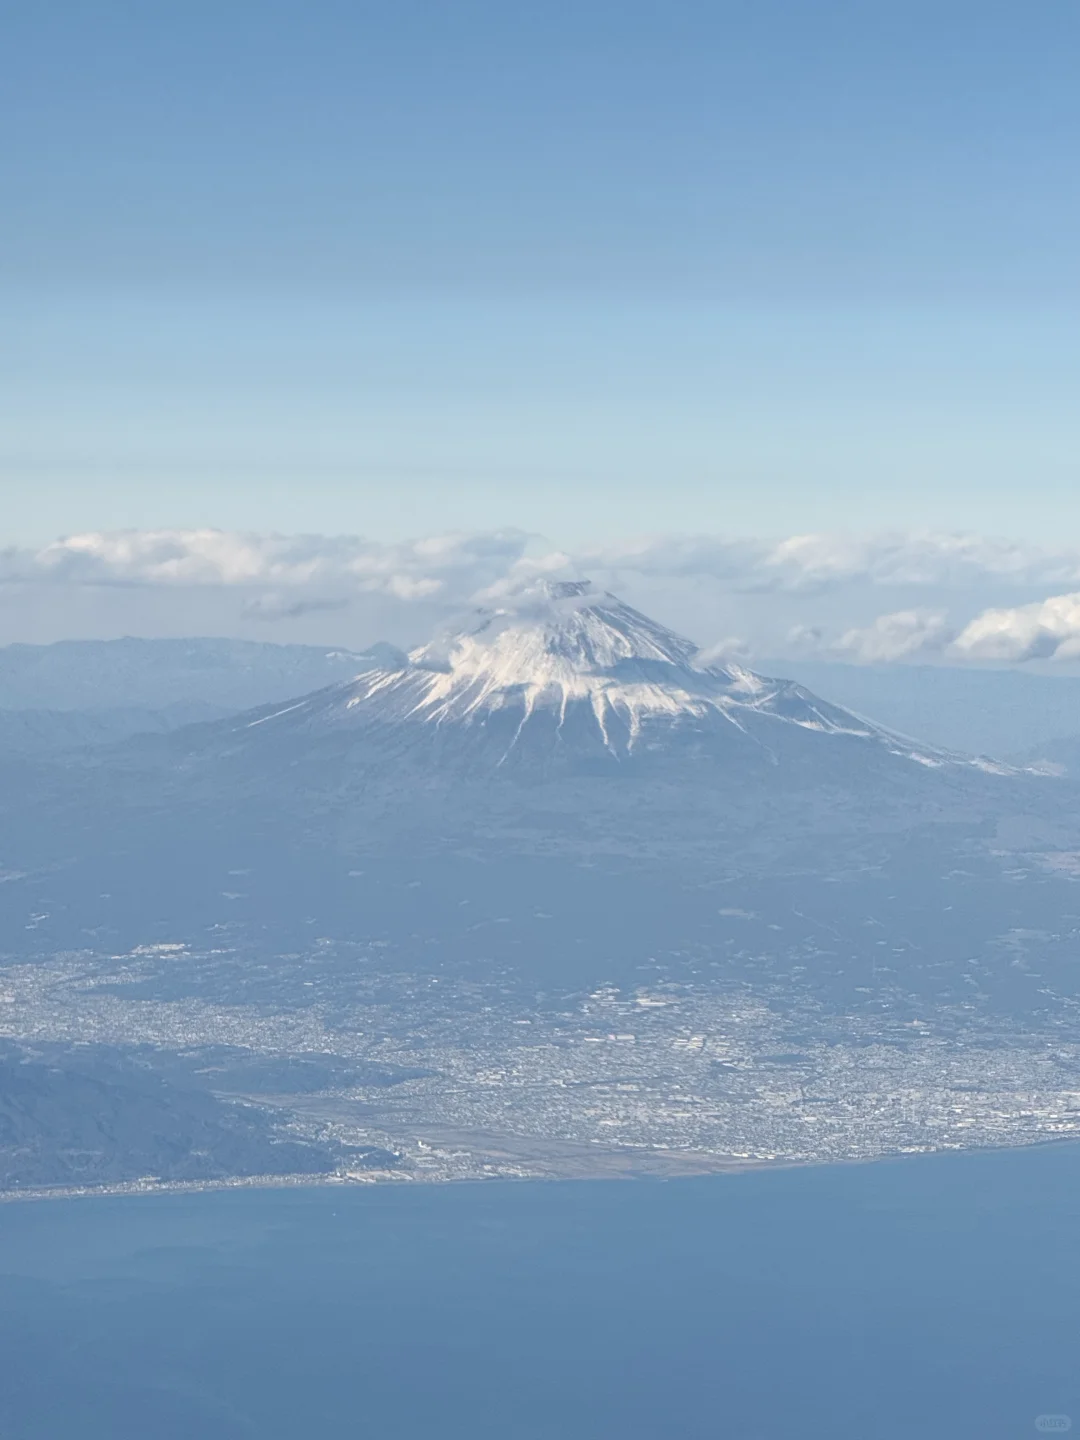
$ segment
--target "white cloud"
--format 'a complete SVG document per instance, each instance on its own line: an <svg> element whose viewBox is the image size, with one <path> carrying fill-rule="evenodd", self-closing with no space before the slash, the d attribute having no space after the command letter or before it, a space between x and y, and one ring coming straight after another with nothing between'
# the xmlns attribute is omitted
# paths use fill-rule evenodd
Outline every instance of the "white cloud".
<svg viewBox="0 0 1080 1440"><path fill-rule="evenodd" d="M838 586L861 580L878 586L963 589L989 580L1022 587L1080 583L1080 549L1054 551L1023 543L962 533L926 532L859 536L830 533L796 535L777 541L727 539L723 537L650 537L600 548L578 557L580 564L608 572L673 577L708 577L741 589L813 590Z"/></svg>
<svg viewBox="0 0 1080 1440"><path fill-rule="evenodd" d="M907 610L881 615L869 626L850 629L829 648L838 655L853 659L860 663L887 663L940 653L953 637L944 611Z"/></svg>
<svg viewBox="0 0 1080 1440"><path fill-rule="evenodd" d="M783 653L816 655L828 645L824 629L819 626L800 623L790 628L781 647Z"/></svg>
<svg viewBox="0 0 1080 1440"><path fill-rule="evenodd" d="M564 568L571 558L549 547L545 551L519 530L439 535L390 544L353 536L286 536L207 529L92 532L65 537L37 551L10 549L0 554L0 580L53 580L76 584L214 585L382 594L408 601L442 596L470 597L483 590L498 595L530 574ZM712 581L731 591L824 589L862 581L878 586L963 588L993 580L1017 586L1080 585L1080 550L1057 551L969 534L891 534L863 537L821 533L791 536L777 541L706 536L657 536L581 550L572 559L579 570L618 582L618 576Z"/></svg>
<svg viewBox="0 0 1080 1440"><path fill-rule="evenodd" d="M260 590L264 598L252 602L254 609L298 614L297 605L326 605L357 594L378 594L405 601L445 597L454 601L469 598L479 589L502 582L524 562L529 536L517 531L442 535L388 545L354 536L284 536L208 529L94 532L63 538L36 552L8 549L0 559L0 579L89 585L218 586Z"/></svg>
<svg viewBox="0 0 1080 1440"><path fill-rule="evenodd" d="M1068 593L1051 597L1041 602L1017 607L985 610L964 627L950 648L958 657L1017 663L1039 659L1074 660L1080 657L1080 593Z"/></svg>
<svg viewBox="0 0 1080 1440"><path fill-rule="evenodd" d="M737 637L728 637L698 651L696 657L696 664L711 665L744 664L750 659L750 647L745 641Z"/></svg>
<svg viewBox="0 0 1080 1440"><path fill-rule="evenodd" d="M1080 658L1080 592L1072 592L1022 606L984 609L958 631L950 626L946 612L939 610L910 610L881 615L869 626L852 628L830 645L818 638L819 648L850 657L860 663L891 662L934 656L961 662L997 662L1019 664L1039 660L1074 661Z"/></svg>
<svg viewBox="0 0 1080 1440"><path fill-rule="evenodd" d="M0 552L0 581L23 589L4 617L6 633L16 639L30 627L18 617L30 607L77 618L55 622L63 634L94 620L101 626L164 626L169 633L274 621L300 637L418 638L460 608L504 597L537 574L586 575L694 636L730 636L705 652L715 659L815 655L871 664L929 658L955 663L1080 658L1080 550L1055 550L968 534L798 535L779 540L714 536L655 536L592 547L568 555L522 531L464 532L386 543L355 536L285 536L204 528L88 532L69 536L37 550L11 548ZM124 600L125 590L140 590L138 602Z"/></svg>

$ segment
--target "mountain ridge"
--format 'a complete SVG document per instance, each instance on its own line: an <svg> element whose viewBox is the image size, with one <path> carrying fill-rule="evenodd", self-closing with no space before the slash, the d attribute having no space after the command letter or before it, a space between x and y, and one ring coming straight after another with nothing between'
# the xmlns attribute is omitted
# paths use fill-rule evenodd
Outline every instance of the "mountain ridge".
<svg viewBox="0 0 1080 1440"><path fill-rule="evenodd" d="M125 637L111 640L65 640L46 645L15 644L0 647L0 710L91 711L129 709L163 710L169 706L198 703L233 713L258 707L347 679L374 664L394 663L403 652L382 641L359 650L208 637L156 638Z"/></svg>

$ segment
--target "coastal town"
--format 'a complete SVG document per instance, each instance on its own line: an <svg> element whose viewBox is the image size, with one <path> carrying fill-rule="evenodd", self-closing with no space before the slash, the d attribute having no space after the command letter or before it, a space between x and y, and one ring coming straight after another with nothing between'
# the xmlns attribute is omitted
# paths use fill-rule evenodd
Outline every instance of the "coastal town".
<svg viewBox="0 0 1080 1440"><path fill-rule="evenodd" d="M360 956L337 986L328 983L317 953L307 959L319 981L307 981L301 955L261 961L264 974L276 974L276 1000L241 998L229 1003L199 991L198 981L238 962L237 955L156 944L122 956L69 955L6 967L0 976L0 1035L25 1054L136 1055L140 1067L270 1116L283 1134L324 1147L327 1179L434 1181L518 1176L547 1177L694 1173L745 1166L853 1161L913 1152L1031 1144L1080 1135L1080 1029L1070 1030L1066 1004L1050 1029L945 1009L931 1019L909 1018L905 1009L841 1015L742 985L697 985L655 979L639 986L525 996L508 977L469 980L402 972Z"/></svg>

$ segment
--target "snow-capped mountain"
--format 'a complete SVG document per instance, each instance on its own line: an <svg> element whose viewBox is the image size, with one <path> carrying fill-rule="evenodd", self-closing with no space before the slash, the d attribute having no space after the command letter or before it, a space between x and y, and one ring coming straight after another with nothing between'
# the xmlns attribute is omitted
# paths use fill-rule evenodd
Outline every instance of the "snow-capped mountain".
<svg viewBox="0 0 1080 1440"><path fill-rule="evenodd" d="M577 977L586 947L603 975L617 963L629 974L654 955L745 943L729 933L728 912L763 916L756 954L780 944L794 964L812 966L829 949L877 946L879 916L894 908L906 942L921 906L933 931L927 954L961 915L997 915L980 944L1016 925L1050 927L1035 905L1021 913L999 880L1004 866L1042 874L1049 846L1080 854L1080 826L1068 784L993 767L908 741L791 683L702 660L691 642L585 583L541 586L493 606L407 656L385 653L384 663L314 693L171 733L135 736L115 746L8 764L0 773L1 869L28 878L0 885L0 948L75 949L102 933L115 945L235 934L261 946L269 935L291 952L317 937L364 935L401 945L404 964L436 952L467 964L477 955ZM536 920L559 912L567 918L561 933ZM963 955L972 954L968 931L957 931Z"/></svg>
<svg viewBox="0 0 1080 1440"><path fill-rule="evenodd" d="M399 748L431 740L443 761L452 750L497 767L549 767L577 761L628 762L688 746L729 756L740 751L776 761L798 741L822 742L835 737L931 767L970 763L944 752L915 744L823 700L792 682L766 678L741 667L700 663L696 645L586 581L540 584L500 605L475 613L465 625L414 651L397 666L369 671L348 682L237 722L237 729L284 734L336 731Z"/></svg>

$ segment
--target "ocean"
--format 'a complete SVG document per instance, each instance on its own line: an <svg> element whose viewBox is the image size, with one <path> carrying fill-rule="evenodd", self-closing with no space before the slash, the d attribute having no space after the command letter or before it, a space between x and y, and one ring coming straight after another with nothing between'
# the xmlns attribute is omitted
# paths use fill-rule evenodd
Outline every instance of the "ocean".
<svg viewBox="0 0 1080 1440"><path fill-rule="evenodd" d="M665 1182L572 1182L260 1189L19 1202L0 1206L0 1440L215 1440L368 1437L389 1440L793 1440L1017 1440L1080 1426L1080 1145L910 1158L872 1164L753 1172Z"/></svg>

